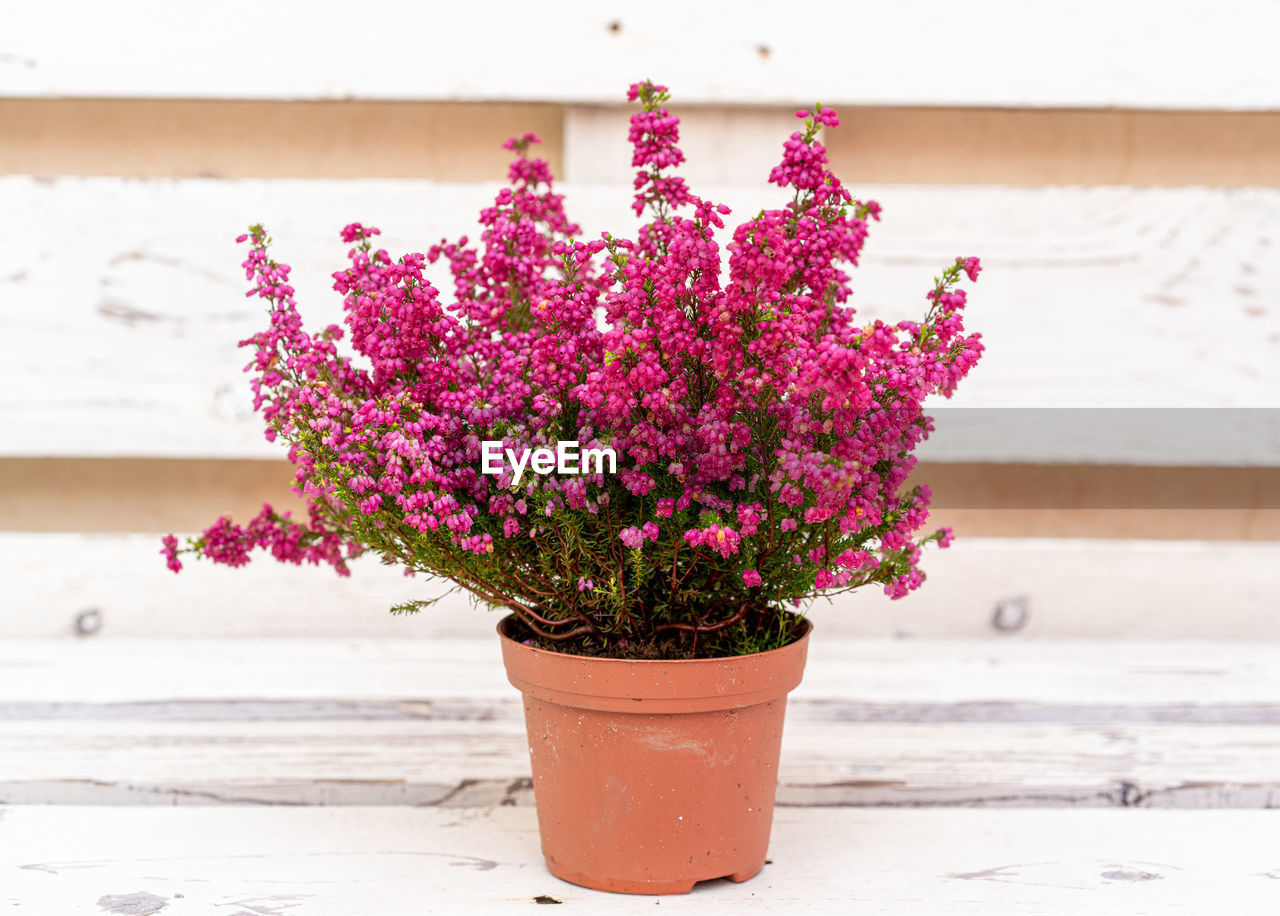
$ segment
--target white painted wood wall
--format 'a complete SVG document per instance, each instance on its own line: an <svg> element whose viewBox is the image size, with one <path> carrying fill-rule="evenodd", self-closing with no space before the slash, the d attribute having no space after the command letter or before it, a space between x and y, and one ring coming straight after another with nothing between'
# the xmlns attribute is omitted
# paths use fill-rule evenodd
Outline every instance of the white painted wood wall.
<svg viewBox="0 0 1280 916"><path fill-rule="evenodd" d="M658 902L596 895L550 879L539 860L519 702L503 678L490 614L453 595L419 619L389 619L389 603L445 589L361 561L349 582L312 568L162 569L155 533L78 531L74 481L48 510L68 522L57 532L23 531L0 498L0 899L22 913L396 914L519 911L540 895L620 914ZM1280 913L1280 775L1280 545L1273 541L963 537L930 559L928 586L904 603L866 594L818 605L811 669L791 702L770 868L747 885L717 884L660 905L711 912L1042 913ZM745 214L774 198L763 179L792 123L784 108L812 104L951 110L1230 112L1265 119L1280 113L1280 5L1254 0L1175 9L1161 3L821 3L799 8L675 4L385 5L376 10L329 3L118 3L0 5L0 103L54 104L58 100L320 101L533 102L557 106L568 209L587 231L630 225L623 90L647 75L672 85L692 184ZM937 264L978 253L986 266L969 311L990 347L925 456L934 461L1280 470L1280 189L1224 186L1209 175L1180 187L849 184L885 205L854 281L859 308L895 318L915 310ZM179 178L13 172L0 154L0 470L43 459L243 461L278 457L251 416L237 340L258 327L231 239L251 221L268 223L310 321L331 321L339 306L328 280L344 254L335 231L352 219L380 225L388 248L407 251L467 232L496 187L492 180ZM1087 421L1055 427L1042 417L1070 407Z"/></svg>

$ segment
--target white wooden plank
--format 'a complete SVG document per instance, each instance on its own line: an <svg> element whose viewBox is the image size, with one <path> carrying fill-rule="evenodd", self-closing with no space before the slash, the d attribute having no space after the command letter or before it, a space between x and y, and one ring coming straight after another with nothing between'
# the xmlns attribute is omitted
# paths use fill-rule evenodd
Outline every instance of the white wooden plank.
<svg viewBox="0 0 1280 916"><path fill-rule="evenodd" d="M400 718L430 718L437 702L448 708L464 701L479 713L459 712L453 715L482 719L491 703L511 701L516 695L504 677L496 635L490 639L394 640L385 639L137 640L76 641L9 639L0 644L0 693L7 718L46 717L50 704L158 704L237 700L318 704L330 701L408 703L393 714ZM1263 642L1088 640L859 640L824 637L820 629L813 636L805 678L793 697L815 705L814 717L835 721L842 713L816 707L837 702L859 706L845 718L872 721L878 707L889 720L905 716L892 710L930 704L949 707L951 719L963 720L972 705L1029 704L1051 709L1040 718L1059 717L1061 708L1106 707L1128 721L1152 721L1139 710L1214 708L1230 722L1232 709L1272 708L1280 702L1280 645ZM358 706L349 712L329 712L328 717L370 717L372 709Z"/></svg>
<svg viewBox="0 0 1280 916"><path fill-rule="evenodd" d="M1206 542L988 538L960 537L949 550L929 552L924 563L929 581L905 600L890 601L874 588L815 602L809 610L823 635L937 638L1001 635L1016 638L1201 639L1280 640L1280 616L1275 613L1275 596L1280 593L1280 544L1265 542ZM351 578L342 579L325 568L284 566L264 557L235 570L191 560L177 577L164 568L157 536L0 533L0 577L5 582L0 637L76 638L79 616L94 610L97 641L126 637L394 637L401 639L489 636L498 618L440 580L407 577L368 558L356 560ZM396 618L386 612L396 602L444 595L440 602L414 617Z"/></svg>
<svg viewBox="0 0 1280 916"><path fill-rule="evenodd" d="M131 0L106 8L81 2L24 5L8 12L0 50L0 91L5 95L206 98L328 98L620 101L629 84L648 75L667 83L687 102L751 103L772 102L926 105L1272 109L1280 105L1280 86L1269 40L1280 28L1280 13L1264 0L1229 0L1211 7L1190 7L1172 16L1155 0L1116 5L1095 0L1029 10L1008 0L980 0L966 5L964 22L948 55L921 53L923 32L957 28L941 0L914 0L893 4L825 0L787 17L766 6L741 5L728 17L718 7L658 0L642 12L617 4L545 3L536 22L515 2L440 7L398 2L382 6L377 17L353 17L344 5L293 0L263 6L236 0L205 9L181 10L154 0ZM382 47L388 24L421 44L421 54L359 53L358 64L335 68L333 60L352 60L352 50ZM524 23L518 30L494 27L509 20Z"/></svg>
<svg viewBox="0 0 1280 916"><path fill-rule="evenodd" d="M520 706L508 703L496 718L480 720L144 721L129 719L0 721L0 804L215 804L438 805L450 808L533 803L526 736ZM837 722L813 717L815 706L799 701L790 707L779 771L778 804L785 806L986 806L1275 807L1280 804L1280 716L1270 725L1062 725L1054 723Z"/></svg>
<svg viewBox="0 0 1280 916"><path fill-rule="evenodd" d="M529 803L527 753L519 698L503 676L495 637L433 640L137 640L91 641L9 640L0 645L0 803L180 804L409 804L463 807ZM804 681L791 698L780 776L782 805L1187 806L1272 807L1280 803L1280 644L1210 642L849 640L817 633Z"/></svg>
<svg viewBox="0 0 1280 916"><path fill-rule="evenodd" d="M1280 286L1280 260L1266 254L1280 216L1280 190L922 187L858 188L886 206L855 277L856 303L869 318L915 315L929 276L959 253L978 252L987 266L970 305L970 325L984 332L989 352L944 413L940 434L920 452L931 460L1108 462L1173 465L1280 465L1280 312L1265 292ZM237 340L259 328L258 307L242 296L241 251L230 241L249 221L264 220L279 241L275 254L291 264L305 316L318 325L337 319L340 305L329 279L345 255L335 229L355 218L382 226L390 251L414 250L467 231L494 187L394 181L152 181L0 177L0 210L28 215L0 226L0 418L2 455L276 457L250 411ZM615 186L567 187L569 209L589 235L604 227L629 231L628 192ZM704 190L745 213L782 200L760 186Z"/></svg>
<svg viewBox="0 0 1280 916"><path fill-rule="evenodd" d="M1273 915L1278 871L1273 836L1278 815L1263 811L1147 811L780 809L775 818L768 867L754 880L738 885L719 880L678 898L605 895L555 880L543 869L533 809L514 807L462 811L427 808L137 808L21 807L7 809L0 824L0 900L15 904L15 912L111 913L111 900L134 895L141 906L165 904L164 916L213 912L337 916L355 913L524 913L540 894L579 908L619 914L663 912L734 913L858 912L883 916L930 914L1062 914L1145 913Z"/></svg>

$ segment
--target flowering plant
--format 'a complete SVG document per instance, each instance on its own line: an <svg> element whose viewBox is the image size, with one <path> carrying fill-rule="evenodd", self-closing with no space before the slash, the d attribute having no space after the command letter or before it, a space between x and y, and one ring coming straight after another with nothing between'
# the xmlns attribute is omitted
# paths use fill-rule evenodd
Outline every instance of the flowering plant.
<svg viewBox="0 0 1280 916"><path fill-rule="evenodd" d="M245 273L270 310L270 325L241 344L254 349L252 390L270 439L285 439L308 510L306 522L267 507L244 528L224 518L184 546L168 536L163 551L175 572L188 552L236 567L261 547L281 561L328 563L346 575L346 559L367 549L408 570L446 577L488 604L513 610L523 638L564 651L634 655L742 654L781 646L801 633L802 619L784 609L814 596L879 583L895 598L919 586L921 546L951 542L949 528L917 536L927 519L928 488L904 489L916 446L933 428L920 403L930 394L949 395L983 350L979 335L963 332L961 275L977 280L977 258L956 258L925 294L924 320L858 325L843 264L856 265L877 203L856 201L831 172L818 134L839 122L829 107L797 112L805 127L792 134L768 180L793 192L790 202L737 224L723 251L716 237L730 209L695 195L671 169L684 161L666 87L647 82L631 86L635 213L647 218L635 238L577 239L545 161L529 157L533 134L511 140L510 184L480 216L479 246L462 239L395 259L373 244L379 230L353 223L342 230L351 265L332 276L345 304L345 326L309 334L296 311L288 267L269 258L266 230L253 226ZM482 471L486 447L510 455L562 442L617 454L616 474L599 465L580 474L524 474L507 462L497 474ZM453 277L452 302L425 279L425 268L445 261ZM341 354L336 343L348 333L357 357Z"/></svg>

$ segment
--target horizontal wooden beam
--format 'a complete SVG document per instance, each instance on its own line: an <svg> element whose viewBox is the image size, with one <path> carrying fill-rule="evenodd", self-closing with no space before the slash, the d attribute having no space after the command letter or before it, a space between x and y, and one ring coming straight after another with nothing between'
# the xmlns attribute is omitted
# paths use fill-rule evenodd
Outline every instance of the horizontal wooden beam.
<svg viewBox="0 0 1280 916"><path fill-rule="evenodd" d="M479 721L230 721L191 723L180 721L181 709L165 709L170 721L0 721L0 757L17 761L0 776L0 804L119 804L414 805L462 808L534 804L522 710L512 702L498 718ZM1154 807L1268 808L1279 799L1280 725L1138 725L1113 722L1088 726L1050 723L982 724L805 721L806 703L790 703L777 798L779 806Z"/></svg>
<svg viewBox="0 0 1280 916"><path fill-rule="evenodd" d="M629 84L649 77L671 86L677 98L688 102L1055 107L1270 110L1280 107L1280 80L1274 72L1271 39L1280 27L1280 12L1265 0L1230 0L1169 15L1159 0L1134 0L1118 13L1114 5L1096 0L1029 12L997 0L967 3L962 25L944 0L917 0L893 4L828 0L807 5L801 15L782 17L770 6L740 6L730 17L712 6L657 0L640 11L560 2L546 4L544 21L529 21L527 7L513 0L444 8L399 1L382 5L379 17L352 17L345 8L291 0L266 5L236 0L177 16L157 0L122 0L110 6L77 8L74 30L57 6L29 5L8 18L0 43L0 95L127 97L621 102ZM929 54L929 42L954 40L964 44ZM521 28L494 28L494 23L521 23Z"/></svg>
<svg viewBox="0 0 1280 916"><path fill-rule="evenodd" d="M570 910L639 915L654 910L721 916L848 911L851 901L882 916L1100 913L1217 913L1223 910L1256 916L1273 912L1275 895L1274 811L1013 810L781 808L775 816L767 866L759 876L741 885L716 879L684 897L646 898L604 894L556 880L545 869L532 808L504 805L468 811L405 806L390 808L207 807L163 808L17 806L8 809L0 834L0 867L6 871L5 897L38 912L74 913L95 901L104 912L246 912L313 910L318 913L479 912L498 915L528 913L531 904L568 905Z"/></svg>
<svg viewBox="0 0 1280 916"><path fill-rule="evenodd" d="M1062 464L1030 464L1006 465L924 462L914 470L910 482L928 483L934 493L933 508L940 510L1099 510L1114 511L1137 510L1175 511L1222 510L1280 510L1280 473L1270 468L1168 467Z"/></svg>
<svg viewBox="0 0 1280 916"><path fill-rule="evenodd" d="M1280 202L1277 190L874 186L860 189L884 204L884 221L874 226L852 286L859 315L892 320L923 314L930 277L958 255L979 254L987 266L970 299L968 326L983 332L988 351L947 408L1090 409L1117 422L1076 429L1015 424L977 437L940 434L924 448L929 460L1203 466L1280 464L1280 314L1265 294L1280 285L1280 260L1267 254ZM0 177L0 210L30 215L0 226L0 247L8 253L0 277L0 299L23 305L0 314L0 454L15 457L273 458L250 408L239 341L262 327L262 309L243 297L242 251L231 240L251 222L265 221L277 241L272 254L295 268L291 278L308 323L321 326L341 318L331 274L346 262L337 231L353 219L381 226L386 247L395 254L475 231L478 210L492 200L494 184L395 181L137 181L122 179ZM569 185L565 204L587 234L634 231L629 186ZM1209 435L1150 427L1116 408L1257 410L1262 422L1231 422ZM776 189L762 184L704 189L742 214L783 202ZM437 270L432 278L443 291L452 286ZM74 251L76 270L66 269L65 253Z"/></svg>
<svg viewBox="0 0 1280 916"><path fill-rule="evenodd" d="M814 602L805 612L831 636L947 638L1017 635L1016 639L1132 638L1198 640L1280 640L1280 616L1274 613L1274 595L1280 592L1280 542L982 538L961 532L951 549L928 551L921 562L928 581L904 600L892 601L875 587ZM406 578L399 569L380 565L375 556L356 559L350 578L340 578L327 568L283 566L262 555L243 569L230 569L191 559L178 576L165 569L158 535L29 534L0 532L0 570L6 590L0 637L105 638L185 637L195 641L242 637L393 637L408 641L490 635L501 614L480 609L446 581L428 577ZM390 616L389 607L411 599L439 599L429 610L408 618Z"/></svg>
<svg viewBox="0 0 1280 916"><path fill-rule="evenodd" d="M423 178L454 181L501 180L511 155L500 146L507 137L534 130L544 141L536 152L549 161L554 174L572 181L631 180L625 137L630 109L619 106L588 108L550 103L510 103L176 99L0 99L0 173L53 177L67 175L248 178ZM861 107L841 108L841 126L824 136L834 170L856 188L867 183L922 184L1206 186L1280 186L1280 113L966 108ZM780 155L781 144L796 122L787 107L676 105L682 120L682 146L690 159L683 170L693 183L762 180Z"/></svg>
<svg viewBox="0 0 1280 916"><path fill-rule="evenodd" d="M1229 186L1280 185L1280 115L1275 112L1242 113L1099 110L951 109L858 108L841 113L841 126L825 135L832 166L849 184L884 183L1027 185Z"/></svg>
<svg viewBox="0 0 1280 916"><path fill-rule="evenodd" d="M1280 539L1280 475L1272 468L1167 467L923 462L910 478L932 488L934 523L952 525L967 536L1149 538ZM301 504L291 490L293 471L285 461L188 459L0 458L0 531L133 532L192 531L202 529L224 514L245 521L265 503L301 512Z"/></svg>
<svg viewBox="0 0 1280 916"><path fill-rule="evenodd" d="M6 721L44 720L50 704L70 704L75 718L163 720L165 703L176 703L170 721L213 722L261 715L294 721L411 719L421 721L455 721L519 715L518 695L504 677L494 615L445 609L428 638L332 638L332 632L305 638L118 638L105 629L96 637L70 640L6 637L0 644L0 696ZM1077 724L1168 722L1271 725L1280 711L1280 645L1266 636L1174 639L1116 634L1106 639L1072 638L1063 630L1036 638L868 638L857 635L858 621L818 613L804 680L792 696L805 707L798 720L818 722L917 721L909 712L933 705L936 721L1025 723L1055 719L1063 709L1093 709L1092 718L1077 712L1062 719ZM1019 708L976 716L972 709L1002 703ZM207 703L243 703L213 716ZM1083 548L1060 544L1059 554L1079 554ZM400 703L389 715L376 711Z"/></svg>
<svg viewBox="0 0 1280 916"><path fill-rule="evenodd" d="M979 184L1004 186L1089 185L1238 187L1280 185L1280 112L1266 112L1094 110L841 106L839 126L823 133L832 169L857 193L868 184ZM694 188L763 180L780 157L782 141L798 122L783 108L678 106L673 109L681 118L681 147L688 161L679 169ZM566 178L576 182L624 184L631 178L626 136L629 110L619 106L570 107L565 120Z"/></svg>
<svg viewBox="0 0 1280 916"><path fill-rule="evenodd" d="M293 467L282 460L207 460L89 459L61 458L57 459L0 459L0 530L110 532L140 531L145 532L194 531L203 529L225 514L244 521L258 512L264 502L305 515L305 506L292 491Z"/></svg>
<svg viewBox="0 0 1280 916"><path fill-rule="evenodd" d="M993 509L945 507L931 513L931 524L950 526L963 535L1005 538L1075 538L1226 541L1247 540L1280 540L1280 511L1273 509L1168 509L1042 508L1038 509L1016 508Z"/></svg>
<svg viewBox="0 0 1280 916"><path fill-rule="evenodd" d="M140 99L7 99L0 99L0 173L53 177L63 175L108 175L154 178L182 177L217 178L427 178L452 181L502 180L513 155L501 146L510 137L533 131L543 140L536 153L549 161L554 174L562 174L563 106L530 103L400 102L307 102Z"/></svg>
<svg viewBox="0 0 1280 916"><path fill-rule="evenodd" d="M1158 467L1064 464L997 465L968 462L926 462L913 471L912 480L928 484L934 493L930 524L949 525L962 535L996 537L1144 539L1280 540L1280 473L1270 468Z"/></svg>
<svg viewBox="0 0 1280 916"><path fill-rule="evenodd" d="M11 641L0 654L0 681L9 700L0 709L0 803L432 805L450 808L533 803L521 702L502 674L495 634L478 639L309 643L242 641L215 645L121 640L85 644ZM848 640L818 629L803 684L791 697L779 776L782 806L981 806L1270 807L1280 796L1280 696L1276 692L1277 648L1217 642L1083 644Z"/></svg>

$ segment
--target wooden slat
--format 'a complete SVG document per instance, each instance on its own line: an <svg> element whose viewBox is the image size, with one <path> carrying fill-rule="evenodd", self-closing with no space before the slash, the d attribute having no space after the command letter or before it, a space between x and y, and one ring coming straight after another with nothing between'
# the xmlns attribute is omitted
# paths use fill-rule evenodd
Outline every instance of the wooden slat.
<svg viewBox="0 0 1280 916"><path fill-rule="evenodd" d="M538 149L557 175L562 174L563 107L545 104L438 102L299 102L151 99L0 99L0 172L48 177L63 175L112 175L145 177L427 178L453 181L502 180L511 156L501 145L508 138L534 130L544 142Z"/></svg>
<svg viewBox="0 0 1280 916"><path fill-rule="evenodd" d="M868 184L917 184L1194 186L1280 186L1280 112L1065 110L840 106L840 127L822 134L832 169L853 187ZM797 124L785 108L685 107L673 104L681 120L680 145L688 160L681 169L694 186L761 181L780 157L781 141ZM629 183L633 176L626 136L631 109L621 106L572 106L565 115L565 179L581 183Z"/></svg>
<svg viewBox="0 0 1280 916"><path fill-rule="evenodd" d="M251 518L265 503L302 513L305 509L291 489L295 470L286 460L0 458L0 527L6 530L100 532L201 530L226 513L237 519Z"/></svg>
<svg viewBox="0 0 1280 916"><path fill-rule="evenodd" d="M866 316L899 318L917 312L929 276L959 253L979 252L988 264L971 304L971 325L984 331L989 352L952 403L968 432L937 437L921 454L932 460L998 462L1038 461L1186 465L1276 465L1280 460L1280 417L1274 409L1217 414L1218 409L1280 407L1280 316L1261 292L1280 283L1280 261L1265 254L1280 203L1275 191L859 187L887 207L856 277L856 302ZM409 182L247 182L63 179L50 182L0 178L0 207L33 217L0 230L0 297L29 306L5 313L0 346L0 416L7 430L0 451L10 456L276 457L250 414L236 341L259 327L259 307L241 296L240 252L229 240L252 220L265 220L280 241L275 254L295 267L293 278L309 320L319 325L339 317L329 274L342 264L344 249L333 234L352 218L381 225L391 251L413 250L468 230L493 187ZM605 226L627 232L626 192L616 187L569 187L569 207L589 235ZM780 201L759 187L706 191L745 212ZM1034 412L1045 407L1089 407L1089 423L1059 425ZM1209 408L1198 417L1097 411L1101 408ZM1177 435L1182 419L1213 435ZM988 414L959 408L1013 408L1033 412ZM66 269L64 252L74 251L77 269Z"/></svg>
<svg viewBox="0 0 1280 916"><path fill-rule="evenodd" d="M1280 699L1280 646L1261 641L1165 640L858 639L841 635L830 621L818 620L804 681L792 698L819 705L837 702L862 712L813 712L822 721L873 721L877 719L915 721L926 714L910 712L926 704L950 710L938 715L945 721L1161 721L1152 710L1165 710L1170 721L1269 722ZM516 695L503 674L497 637L486 633L479 637L454 635L432 640L387 639L81 640L8 639L0 647L0 694L7 719L40 719L56 714L49 704L159 704L233 700L262 702L265 715L282 703L408 703L394 718L433 718L435 702L456 710L443 718L486 718L487 703L513 701ZM346 714L329 711L322 718L387 718L359 704ZM1012 703L1042 709L1037 714L997 713L993 706ZM149 718L136 708L120 709L119 718ZM272 718L301 719L313 715L301 709ZM1097 710L1092 718L1063 710L1083 708ZM1193 714L1194 709L1219 710L1218 716ZM201 718L198 708L186 717Z"/></svg>
<svg viewBox="0 0 1280 916"><path fill-rule="evenodd" d="M1280 592L1280 543L999 539L960 537L951 549L929 551L923 563L929 581L909 597L895 603L873 588L815 603L809 611L822 629L849 636L977 637L1016 632L1020 638L1280 639L1280 615L1275 614L1275 595ZM489 634L497 615L472 607L463 593L448 593L444 582L408 578L368 557L355 561L351 578L343 579L326 569L283 566L265 557L235 571L192 560L178 577L163 567L157 535L0 534L0 576L5 584L0 637L74 638L81 614L98 612L88 626L107 640L123 637L218 638L222 637L387 636L409 639ZM392 618L386 610L396 602L447 595L436 605L412 618Z"/></svg>
<svg viewBox="0 0 1280 916"><path fill-rule="evenodd" d="M1280 512L1275 509L1179 509L1161 508L1117 510L1102 508L967 508L958 506L939 509L930 516L934 523L950 525L958 532L986 537L1064 539L1090 538L1115 540L1146 539L1231 541L1236 540L1280 540Z"/></svg>
<svg viewBox="0 0 1280 916"><path fill-rule="evenodd" d="M631 107L517 103L172 99L0 98L0 173L53 177L67 175L251 178L408 178L446 180L501 180L509 155L500 145L507 137L533 130L544 140L539 149L557 177L579 183L631 180L630 151L624 144ZM840 106L841 127L823 136L834 171L855 183L1047 185L1212 186L1217 187L1280 186L1280 112L1088 110ZM687 153L686 176L697 185L760 181L778 159L783 138L795 127L794 107L674 105L681 118L681 148Z"/></svg>
<svg viewBox="0 0 1280 916"><path fill-rule="evenodd" d="M1276 896L1273 811L1031 811L780 809L775 818L767 868L753 880L739 885L718 879L682 897L634 897L589 891L550 877L541 861L534 810L517 806L466 811L411 808L17 808L0 823L0 900L17 904L16 912L99 912L186 914L213 912L331 916L354 913L527 913L538 896L579 909L620 914L663 912L711 914L846 912L850 906L879 916L1127 913L1271 915Z"/></svg>
<svg viewBox="0 0 1280 916"><path fill-rule="evenodd" d="M1187 468L1081 465L924 462L913 471L911 481L927 483L933 490L930 525L950 524L967 537L1067 536L1077 537L1220 540L1280 539L1280 476L1271 468ZM224 513L241 520L254 516L265 501L281 509L300 505L292 491L293 469L287 462L259 460L0 458L0 530L31 532L155 532L202 529Z"/></svg>
<svg viewBox="0 0 1280 916"><path fill-rule="evenodd" d="M400 641L183 643L151 640L69 645L36 641L10 642L0 658L0 803L118 803L413 804L461 807L531 802L521 703L503 676L494 637L409 644ZM782 805L1069 805L1269 807L1280 802L1280 648L1221 643L1047 642L1038 643L853 641L828 634L815 641L805 680L791 700L779 778Z"/></svg>
<svg viewBox="0 0 1280 916"><path fill-rule="evenodd" d="M511 705L497 721L306 721L137 722L125 720L0 723L0 804L121 804L434 805L453 808L534 803L524 725L518 705ZM778 804L783 806L1150 807L1270 808L1280 804L1280 714L1268 725L1060 725L1048 723L854 723L806 720L807 705L798 701L790 708L779 771Z"/></svg>
<svg viewBox="0 0 1280 916"><path fill-rule="evenodd" d="M1280 117L1274 112L1246 113L996 109L913 109L861 108L840 110L841 126L825 136L834 170L860 182L909 183L962 183L1032 185L1058 184L1160 186L1192 185L1241 186L1280 184Z"/></svg>
<svg viewBox="0 0 1280 916"><path fill-rule="evenodd" d="M151 0L128 0L110 8L77 9L76 29L65 29L65 13L56 6L30 5L9 16L0 46L0 89L5 95L192 98L413 99L620 101L628 83L649 76L670 84L686 101L750 103L791 102L1019 107L1114 107L1265 110L1280 106L1280 81L1272 64L1271 38L1280 26L1280 12L1264 0L1235 0L1171 15L1155 0L1130 3L1121 10L1096 0L1029 13L996 0L967 5L961 44L952 55L921 52L930 30L955 29L949 5L933 0L886 4L826 2L806 7L802 15L780 17L773 8L745 6L726 17L720 9L661 0L639 12L556 2L543 8L544 19L521 29L495 29L494 23L524 20L528 10L511 1L445 9L398 2L375 17L352 17L344 8L287 2L264 7L241 0L187 13ZM416 49L413 53L362 51L386 46L389 28ZM836 43L856 55L821 53L824 41Z"/></svg>

